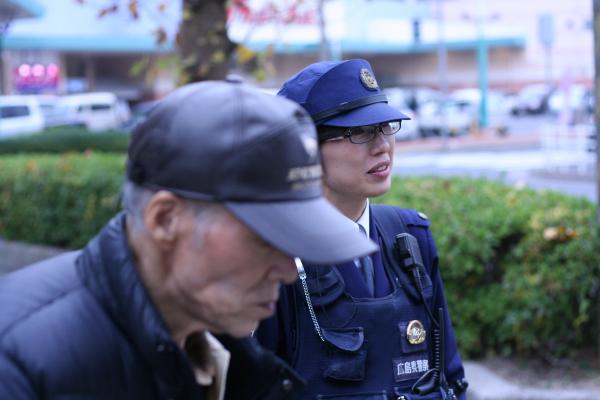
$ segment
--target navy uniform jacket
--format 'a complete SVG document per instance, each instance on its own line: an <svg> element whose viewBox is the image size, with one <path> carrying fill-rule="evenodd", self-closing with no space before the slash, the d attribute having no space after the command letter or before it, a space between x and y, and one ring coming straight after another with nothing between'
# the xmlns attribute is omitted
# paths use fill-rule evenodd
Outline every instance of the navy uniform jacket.
<svg viewBox="0 0 600 400"><path fill-rule="evenodd" d="M451 384L465 377L461 359L457 350L455 337L447 307L442 281L440 276L437 251L429 227L429 219L413 210L395 208L396 212L400 213L409 233L417 238L425 267L431 281L431 296L430 304L433 311L441 307L445 310L444 326L445 340L445 372L447 381ZM297 337L299 330L296 325L298 320L298 310L305 310L304 305L305 301L301 284L297 282L282 288L280 299L277 306L277 313L271 318L262 322L255 334L260 343L280 356L294 367L297 360L297 351L304 341L314 339L317 335L315 330L303 330L303 335L310 335L315 337ZM369 297L365 282L353 262L337 265L336 269L343 278L346 292L355 298L362 298ZM394 290L394 284L389 281L384 264L384 257L380 251L372 256L375 275L375 292L374 297L379 298L389 295ZM370 206L370 237L382 246L379 235L381 230L374 221L377 217L373 210L379 206ZM462 400L467 399L464 393L458 397ZM399 290L404 290L405 285ZM311 384L309 379L309 390Z"/></svg>

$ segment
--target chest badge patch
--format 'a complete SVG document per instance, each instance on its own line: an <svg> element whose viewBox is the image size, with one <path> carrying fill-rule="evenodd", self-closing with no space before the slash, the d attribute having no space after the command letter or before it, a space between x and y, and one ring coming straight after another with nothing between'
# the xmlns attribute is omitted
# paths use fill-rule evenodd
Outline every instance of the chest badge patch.
<svg viewBox="0 0 600 400"><path fill-rule="evenodd" d="M426 337L426 332L422 323L418 320L413 320L408 323L406 333L406 337L409 343L413 345L420 344L424 342Z"/></svg>
<svg viewBox="0 0 600 400"><path fill-rule="evenodd" d="M362 83L367 89L372 90L376 90L379 88L377 82L375 78L368 69L364 68L363 67L360 71L360 79Z"/></svg>

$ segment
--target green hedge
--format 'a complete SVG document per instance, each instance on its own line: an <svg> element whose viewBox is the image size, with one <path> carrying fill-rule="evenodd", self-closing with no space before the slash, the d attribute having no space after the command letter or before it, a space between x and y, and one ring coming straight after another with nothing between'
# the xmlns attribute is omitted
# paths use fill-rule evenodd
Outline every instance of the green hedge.
<svg viewBox="0 0 600 400"><path fill-rule="evenodd" d="M460 178L417 178L396 180L391 191L381 201L421 210L430 217L440 257L440 266L460 348L468 356L479 356L491 353L509 354L514 353L559 357L570 356L575 349L594 344L595 325L593 307L599 282L600 262L600 232L595 224L595 208L591 202L554 192L539 193L528 189L517 189L493 182Z"/></svg>
<svg viewBox="0 0 600 400"><path fill-rule="evenodd" d="M118 195L123 173L124 156L111 154L92 154L36 155L0 156L0 237L69 248L76 248L84 245L119 209Z"/></svg>
<svg viewBox="0 0 600 400"><path fill-rule="evenodd" d="M99 132L91 132L82 127L55 127L36 134L18 136L7 138L0 140L0 155L22 153L55 153L92 151L115 152L126 152L129 140L129 135L123 132L114 130Z"/></svg>
<svg viewBox="0 0 600 400"><path fill-rule="evenodd" d="M470 357L496 353L542 354L559 357L573 355L574 350L595 344L594 306L600 273L600 233L593 223L595 209L589 201L549 192L543 193L508 187L498 183L462 178L404 178L395 180L392 191L380 201L417 209L429 215L440 256L440 266L461 352ZM118 192L122 179L124 156L117 154L62 155L28 155L0 157L0 237L74 248L88 241L118 209Z"/></svg>

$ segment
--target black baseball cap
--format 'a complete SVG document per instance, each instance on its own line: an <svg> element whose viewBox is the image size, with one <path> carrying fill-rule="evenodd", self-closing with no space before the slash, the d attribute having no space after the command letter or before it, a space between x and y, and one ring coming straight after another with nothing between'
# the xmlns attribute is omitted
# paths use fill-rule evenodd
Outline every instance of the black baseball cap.
<svg viewBox="0 0 600 400"><path fill-rule="evenodd" d="M340 213L321 195L321 167L315 129L310 117L302 107L292 101L265 93L242 84L218 81L207 81L181 87L161 100L150 112L146 120L134 129L128 151L127 176L132 182L154 190L167 190L184 198L219 202L266 241L287 254L314 263L339 263L377 251L377 246L361 234L354 223Z"/></svg>

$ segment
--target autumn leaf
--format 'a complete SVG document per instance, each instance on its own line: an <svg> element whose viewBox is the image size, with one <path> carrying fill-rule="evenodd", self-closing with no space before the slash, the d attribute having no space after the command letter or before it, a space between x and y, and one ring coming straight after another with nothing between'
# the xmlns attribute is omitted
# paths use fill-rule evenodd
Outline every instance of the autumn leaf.
<svg viewBox="0 0 600 400"><path fill-rule="evenodd" d="M112 5L101 9L98 14L98 18L100 18L104 17L109 14L117 12L119 7L116 3Z"/></svg>
<svg viewBox="0 0 600 400"><path fill-rule="evenodd" d="M131 0L128 5L128 9L133 19L139 19L138 1L136 0Z"/></svg>
<svg viewBox="0 0 600 400"><path fill-rule="evenodd" d="M213 52L211 56L211 61L214 63L221 63L225 62L226 58L226 57L225 53L221 50L216 50L218 51Z"/></svg>
<svg viewBox="0 0 600 400"><path fill-rule="evenodd" d="M251 49L246 46L240 44L237 48L237 52L238 58L239 61L244 64L248 62L252 59L253 59L255 54L254 53Z"/></svg>
<svg viewBox="0 0 600 400"><path fill-rule="evenodd" d="M160 27L154 31L154 33L156 40L159 45L165 44L167 40L167 34L164 28L162 27Z"/></svg>

